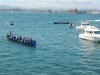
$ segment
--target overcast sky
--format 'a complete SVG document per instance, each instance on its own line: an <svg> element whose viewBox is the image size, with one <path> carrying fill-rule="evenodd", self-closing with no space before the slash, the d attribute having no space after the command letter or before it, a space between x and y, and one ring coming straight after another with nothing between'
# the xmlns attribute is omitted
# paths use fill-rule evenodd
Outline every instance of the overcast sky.
<svg viewBox="0 0 100 75"><path fill-rule="evenodd" d="M19 6L33 8L50 8L65 9L77 8L84 9L89 9L87 8L94 9L100 9L100 0L0 0L0 5L4 5Z"/></svg>

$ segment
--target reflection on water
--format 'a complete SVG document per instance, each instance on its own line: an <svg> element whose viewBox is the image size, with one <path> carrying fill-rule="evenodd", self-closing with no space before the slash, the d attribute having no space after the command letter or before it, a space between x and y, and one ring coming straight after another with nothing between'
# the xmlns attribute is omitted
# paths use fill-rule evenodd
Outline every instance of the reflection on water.
<svg viewBox="0 0 100 75"><path fill-rule="evenodd" d="M84 49L89 51L90 50L96 50L100 49L100 43L87 40L79 39L79 41L82 45L82 46Z"/></svg>
<svg viewBox="0 0 100 75"><path fill-rule="evenodd" d="M81 55L82 55L79 62L83 65L81 67L85 68L83 69L94 71L92 72L99 73L100 75L100 72L97 72L97 70L100 70L98 66L100 65L100 61L97 60L100 60L100 56L99 58L100 52L100 43L87 40L79 39L79 41L81 45L82 48L80 49L81 51ZM85 72L87 73L88 71ZM90 72L89 73L92 75ZM83 51L82 52L82 50L83 50ZM95 69L96 69L96 70L95 71ZM94 73L94 75L95 75L95 74ZM97 75L98 74L96 74L96 75Z"/></svg>

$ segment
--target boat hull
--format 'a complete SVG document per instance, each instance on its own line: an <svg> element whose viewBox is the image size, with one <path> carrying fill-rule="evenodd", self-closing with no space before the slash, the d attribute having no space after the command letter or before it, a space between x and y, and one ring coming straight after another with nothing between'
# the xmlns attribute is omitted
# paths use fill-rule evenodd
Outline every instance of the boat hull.
<svg viewBox="0 0 100 75"><path fill-rule="evenodd" d="M54 22L54 24L69 24L71 22L61 22L57 21L59 22Z"/></svg>
<svg viewBox="0 0 100 75"><path fill-rule="evenodd" d="M83 30L87 27L85 26L76 26L76 29L79 30Z"/></svg>
<svg viewBox="0 0 100 75"><path fill-rule="evenodd" d="M97 36L91 35L79 34L79 38L82 39L89 40L97 42L100 42L100 35L95 35Z"/></svg>
<svg viewBox="0 0 100 75"><path fill-rule="evenodd" d="M30 41L18 40L19 39L13 36L7 35L7 38L12 41L20 43L34 47L36 47L36 41L31 41L30 43Z"/></svg>

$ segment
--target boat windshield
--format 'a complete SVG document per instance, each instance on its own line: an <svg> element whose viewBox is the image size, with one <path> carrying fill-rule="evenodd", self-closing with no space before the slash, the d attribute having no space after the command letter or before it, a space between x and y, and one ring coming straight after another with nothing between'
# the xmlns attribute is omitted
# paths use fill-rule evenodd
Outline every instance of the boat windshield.
<svg viewBox="0 0 100 75"><path fill-rule="evenodd" d="M84 25L90 25L88 24L81 24Z"/></svg>
<svg viewBox="0 0 100 75"><path fill-rule="evenodd" d="M100 31L96 31L93 33L97 34L100 34Z"/></svg>
<svg viewBox="0 0 100 75"><path fill-rule="evenodd" d="M95 33L93 34L100 34L100 31L86 31L87 33L91 34Z"/></svg>
<svg viewBox="0 0 100 75"><path fill-rule="evenodd" d="M89 22L82 22L82 25L90 25Z"/></svg>
<svg viewBox="0 0 100 75"><path fill-rule="evenodd" d="M94 32L90 31L86 31L86 33L92 34Z"/></svg>

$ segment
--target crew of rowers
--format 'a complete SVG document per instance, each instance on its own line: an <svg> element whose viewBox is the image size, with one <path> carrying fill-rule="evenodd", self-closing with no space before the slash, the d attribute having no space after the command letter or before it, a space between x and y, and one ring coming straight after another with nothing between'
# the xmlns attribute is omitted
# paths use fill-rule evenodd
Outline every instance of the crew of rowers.
<svg viewBox="0 0 100 75"><path fill-rule="evenodd" d="M8 36L12 39L20 41L25 43L30 42L32 42L32 38L28 38L19 36L13 36L10 31L10 36Z"/></svg>

